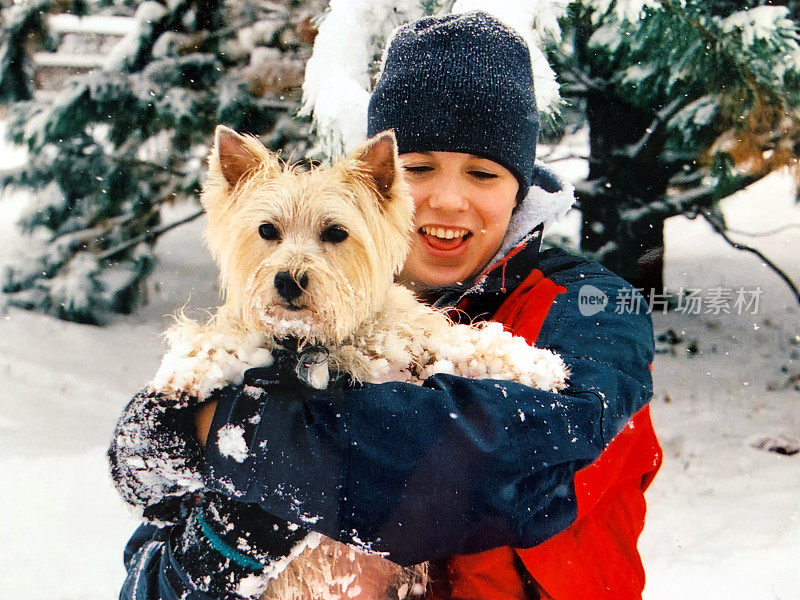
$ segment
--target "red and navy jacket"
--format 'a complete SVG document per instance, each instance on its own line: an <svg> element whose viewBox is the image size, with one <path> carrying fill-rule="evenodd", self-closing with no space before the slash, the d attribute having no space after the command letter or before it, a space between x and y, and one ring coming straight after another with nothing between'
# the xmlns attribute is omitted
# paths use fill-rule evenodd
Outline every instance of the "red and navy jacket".
<svg viewBox="0 0 800 600"><path fill-rule="evenodd" d="M636 545L645 520L644 492L660 467L662 454L652 426L648 405L636 410L618 434L604 440L604 450L596 460L575 473L572 489L577 508L573 522L563 531L541 543L528 547L505 546L474 554L453 556L436 563L429 600L506 600L530 598L564 600L631 600L641 598L644 582L644 572ZM494 266L480 292L469 292L457 300L460 314L474 318L482 313L533 344L559 351L572 370L570 396L581 390L591 390L602 401L621 402L626 392L618 384L632 377L641 382L649 379L651 337L639 312L633 314L628 307L644 305L624 301L634 292L629 285L598 265L553 250L540 254L536 267L522 279L519 267L531 250L520 246L506 256L507 263ZM597 369L597 362L618 368L613 378L586 385L591 380L582 374ZM598 311L604 297L608 302ZM590 304L589 297L601 303ZM614 388L607 385L616 378Z"/></svg>
<svg viewBox="0 0 800 600"><path fill-rule="evenodd" d="M304 403L273 397L257 424L245 426L248 456L242 463L220 454L214 444L207 446L204 477L208 488L244 502L256 503L275 516L304 524L332 538L378 550L402 565L438 560L440 578L432 593L436 598L548 598L561 599L639 598L644 578L635 544L644 520L643 491L661 463L647 408L652 393L653 334L649 314L616 309L633 293L631 286L599 265L555 249L539 252L537 243L517 246L475 286L446 298L469 318L489 318L502 322L508 329L560 354L571 370L568 389L556 394L510 382L435 375L420 386L402 383L368 384L337 391L312 393ZM186 581L168 543L169 531L145 527L135 533L125 552L129 574L122 598L179 598ZM252 397L238 385L222 392L208 439L227 423L241 425L252 413ZM581 310L581 297L607 298L603 310ZM257 384L246 375L244 385ZM189 598L206 597L193 591Z"/></svg>

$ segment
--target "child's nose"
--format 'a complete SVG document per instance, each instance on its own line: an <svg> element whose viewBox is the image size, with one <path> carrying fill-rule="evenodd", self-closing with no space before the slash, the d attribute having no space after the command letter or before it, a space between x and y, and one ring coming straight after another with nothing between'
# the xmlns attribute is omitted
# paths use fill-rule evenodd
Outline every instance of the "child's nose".
<svg viewBox="0 0 800 600"><path fill-rule="evenodd" d="M434 209L446 211L465 211L468 207L468 203L467 198L458 181L448 180L444 180L441 184L436 186L429 200L430 207Z"/></svg>

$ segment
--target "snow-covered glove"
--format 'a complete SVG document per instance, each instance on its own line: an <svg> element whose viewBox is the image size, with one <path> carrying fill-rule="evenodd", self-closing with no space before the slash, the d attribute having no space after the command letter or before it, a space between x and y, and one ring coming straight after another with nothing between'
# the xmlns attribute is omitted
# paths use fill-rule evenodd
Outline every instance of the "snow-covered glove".
<svg viewBox="0 0 800 600"><path fill-rule="evenodd" d="M196 435L195 417L198 401L188 394L177 396L146 390L136 395L126 407L116 426L108 452L112 478L123 499L139 511L145 519L159 523L176 523L182 521L181 511L186 495L203 489L202 468L203 452ZM314 377L322 367L327 383L327 361L315 362L320 354L319 350L312 348L302 353L281 349L273 351L273 365L260 368L262 374L272 380L300 385L298 378ZM208 399L213 401L218 395L238 390L240 386L233 385L213 391Z"/></svg>
<svg viewBox="0 0 800 600"><path fill-rule="evenodd" d="M186 495L204 488L201 475L202 451L195 432L195 410L185 401L154 392L143 391L135 396L126 407L116 426L108 453L112 478L123 499L141 512L143 517L151 521L174 523L181 519L180 510Z"/></svg>
<svg viewBox="0 0 800 600"><path fill-rule="evenodd" d="M277 577L305 548L319 541L319 535L266 513L256 505L236 502L209 491L194 498L194 505L184 526L176 529L172 543L174 554L194 588L219 598L255 598L263 594L270 580Z"/></svg>

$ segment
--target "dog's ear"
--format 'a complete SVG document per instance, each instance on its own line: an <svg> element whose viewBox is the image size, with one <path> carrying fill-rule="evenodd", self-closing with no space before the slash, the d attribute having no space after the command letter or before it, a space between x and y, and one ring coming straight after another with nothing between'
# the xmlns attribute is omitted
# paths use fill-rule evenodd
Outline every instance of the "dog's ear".
<svg viewBox="0 0 800 600"><path fill-rule="evenodd" d="M242 135L229 128L219 124L215 131L215 141L209 160L209 167L212 172L218 171L231 188L235 187L238 183L254 172L259 167L265 165L270 169L278 170L280 168L278 159L254 137Z"/></svg>
<svg viewBox="0 0 800 600"><path fill-rule="evenodd" d="M396 139L393 130L387 130L376 135L365 142L352 153L350 158L361 162L366 174L373 180L380 195L386 199L390 199L394 185L399 175L399 165Z"/></svg>

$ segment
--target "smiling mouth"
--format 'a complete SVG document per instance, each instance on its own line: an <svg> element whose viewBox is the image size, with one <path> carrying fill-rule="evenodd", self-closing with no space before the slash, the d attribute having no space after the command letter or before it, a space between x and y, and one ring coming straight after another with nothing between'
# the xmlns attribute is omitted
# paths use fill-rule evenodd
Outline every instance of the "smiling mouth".
<svg viewBox="0 0 800 600"><path fill-rule="evenodd" d="M419 228L418 232L429 245L435 249L444 251L457 249L473 235L471 231L461 228L452 228L437 226L427 225Z"/></svg>

